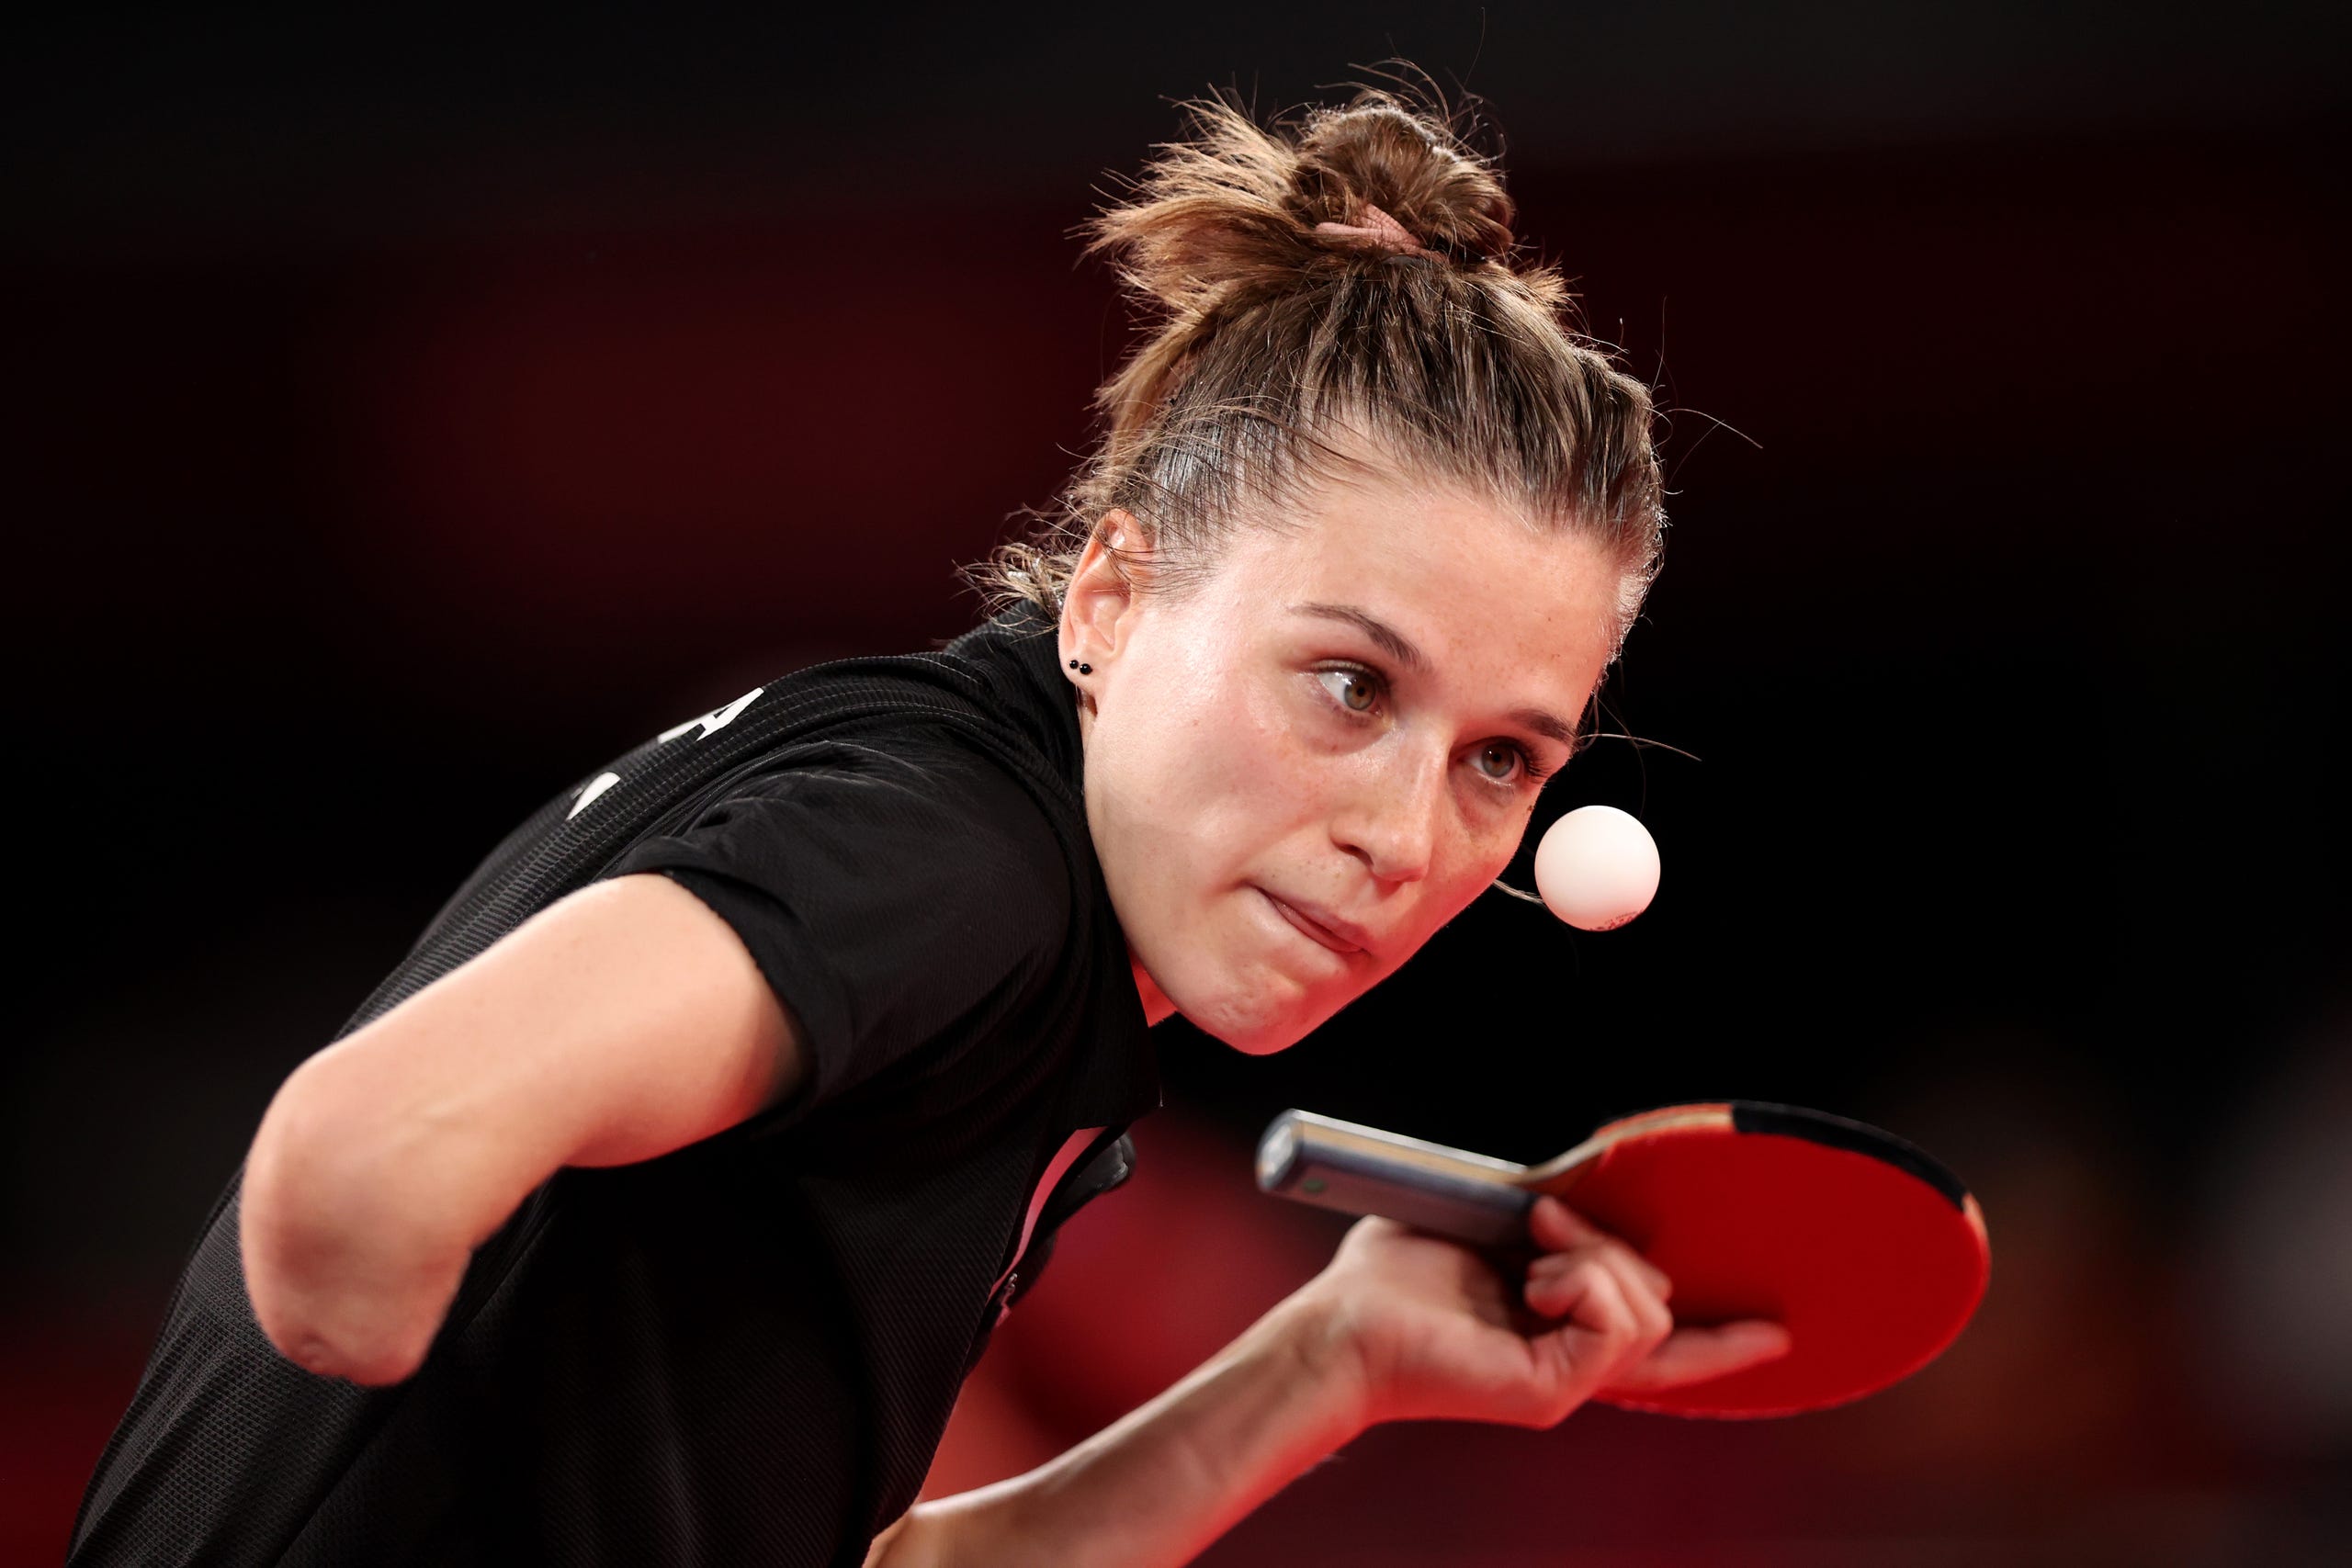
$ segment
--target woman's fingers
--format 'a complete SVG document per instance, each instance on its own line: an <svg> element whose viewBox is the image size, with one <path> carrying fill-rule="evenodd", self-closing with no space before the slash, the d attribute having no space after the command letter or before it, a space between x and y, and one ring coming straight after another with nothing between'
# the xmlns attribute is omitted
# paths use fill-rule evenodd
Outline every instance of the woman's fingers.
<svg viewBox="0 0 2352 1568"><path fill-rule="evenodd" d="M1550 1391L1566 1401L1556 1409L1547 1408L1548 1420L1555 1420L1595 1391L1614 1382L1624 1370L1641 1364L1672 1332L1672 1318L1634 1255L1619 1244L1604 1241L1541 1258L1532 1269L1525 1293L1530 1307L1539 1314L1569 1320L1543 1337L1555 1379Z"/></svg>
<svg viewBox="0 0 2352 1568"><path fill-rule="evenodd" d="M1529 1417L1534 1425L1553 1426L1598 1391L1614 1384L1626 1370L1641 1365L1671 1333L1671 1316L1638 1269L1632 1254L1617 1244L1596 1244L1542 1258L1527 1287L1529 1304L1539 1313L1567 1320L1533 1338L1535 1379L1530 1389L1538 1400Z"/></svg>
<svg viewBox="0 0 2352 1568"><path fill-rule="evenodd" d="M1537 1245L1548 1251L1565 1251L1575 1246L1608 1239L1606 1234L1573 1212L1559 1199L1547 1194L1538 1196L1530 1211L1528 1222L1531 1235Z"/></svg>
<svg viewBox="0 0 2352 1568"><path fill-rule="evenodd" d="M1668 1276L1619 1239L1597 1228L1554 1196L1540 1196L1529 1213L1530 1237L1549 1255L1557 1256L1586 1247L1606 1247L1622 1256L1640 1280L1662 1300L1670 1299L1672 1287ZM1539 1268L1548 1258L1537 1260Z"/></svg>
<svg viewBox="0 0 2352 1568"><path fill-rule="evenodd" d="M1640 1349L1645 1355L1668 1338L1675 1326L1661 1285L1664 1275L1630 1250L1620 1247L1616 1258L1623 1271L1633 1275L1625 1293L1638 1323Z"/></svg>
<svg viewBox="0 0 2352 1568"><path fill-rule="evenodd" d="M1608 1386L1612 1391L1638 1392L1656 1391L1702 1382L1777 1359L1788 1353L1793 1341L1783 1325L1765 1320L1744 1320L1718 1326L1678 1328L1645 1357L1619 1370Z"/></svg>
<svg viewBox="0 0 2352 1568"><path fill-rule="evenodd" d="M1672 1290L1669 1277L1622 1241L1595 1226L1555 1197L1539 1197L1529 1216L1530 1237L1547 1250L1529 1266L1523 1294L1529 1307L1542 1315L1572 1320L1555 1334L1579 1329L1592 1337L1577 1358L1598 1363L1601 1389L1632 1393L1657 1391L1708 1381L1774 1360L1789 1353L1792 1339L1783 1325L1758 1318L1713 1326L1676 1326L1666 1304Z"/></svg>
<svg viewBox="0 0 2352 1568"><path fill-rule="evenodd" d="M1529 1307L1543 1315L1557 1317L1567 1314L1581 1293L1570 1283L1596 1268L1611 1278L1638 1333L1653 1342L1663 1338L1671 1330L1672 1319L1651 1277L1657 1272L1618 1244L1600 1244L1544 1257L1530 1266L1526 1297Z"/></svg>
<svg viewBox="0 0 2352 1568"><path fill-rule="evenodd" d="M1641 1331L1641 1319L1629 1300L1623 1280L1600 1255L1586 1250L1544 1259L1555 1265L1541 1280L1530 1279L1529 1305L1548 1316L1570 1318L1577 1326L1613 1343L1630 1341Z"/></svg>
<svg viewBox="0 0 2352 1568"><path fill-rule="evenodd" d="M1660 1390L1706 1381L1778 1359L1788 1353L1792 1342L1786 1327L1765 1320L1747 1320L1722 1325L1676 1327L1667 1305L1672 1282L1661 1269L1552 1196L1539 1197L1529 1216L1530 1237L1548 1250L1528 1268L1524 1294L1529 1308L1547 1317L1567 1317L1613 1341L1607 1348L1615 1364L1606 1374L1606 1387L1631 1392ZM1610 1330L1589 1316L1602 1280L1608 1280Z"/></svg>

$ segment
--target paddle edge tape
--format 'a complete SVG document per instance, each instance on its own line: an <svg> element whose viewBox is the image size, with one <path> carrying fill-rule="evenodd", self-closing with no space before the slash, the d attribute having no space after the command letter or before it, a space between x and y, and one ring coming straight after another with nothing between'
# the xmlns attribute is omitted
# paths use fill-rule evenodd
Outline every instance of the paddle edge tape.
<svg viewBox="0 0 2352 1568"><path fill-rule="evenodd" d="M1968 1219L1980 1235L1984 1231L1981 1213L1963 1182L1948 1168L1915 1145L1879 1128L1820 1111L1777 1104L1736 1100L1726 1102L1736 1133L1792 1136L1878 1159L1913 1175L1939 1192Z"/></svg>
<svg viewBox="0 0 2352 1568"><path fill-rule="evenodd" d="M1663 1107L1634 1114L1605 1123L1577 1146L1538 1166L1527 1168L1517 1179L1530 1189L1564 1196L1580 1176L1618 1143L1638 1135L1692 1130L1736 1131L1730 1102L1703 1102Z"/></svg>

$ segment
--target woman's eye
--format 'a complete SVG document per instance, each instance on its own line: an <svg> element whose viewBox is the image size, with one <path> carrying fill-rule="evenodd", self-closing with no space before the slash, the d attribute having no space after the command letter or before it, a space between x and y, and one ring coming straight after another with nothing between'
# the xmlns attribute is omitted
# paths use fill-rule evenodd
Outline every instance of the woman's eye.
<svg viewBox="0 0 2352 1568"><path fill-rule="evenodd" d="M1487 743L1476 753L1474 764L1482 774L1498 783L1510 782L1524 761L1523 754L1518 747L1507 742L1497 741Z"/></svg>
<svg viewBox="0 0 2352 1568"><path fill-rule="evenodd" d="M1363 671L1345 669L1317 671L1327 688L1342 706L1353 713L1367 713L1377 703L1379 693L1376 682Z"/></svg>

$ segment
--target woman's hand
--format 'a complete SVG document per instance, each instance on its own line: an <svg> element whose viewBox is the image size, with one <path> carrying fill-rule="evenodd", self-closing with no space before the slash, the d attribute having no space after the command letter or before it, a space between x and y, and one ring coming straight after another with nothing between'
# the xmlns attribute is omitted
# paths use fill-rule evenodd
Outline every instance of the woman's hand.
<svg viewBox="0 0 2352 1568"><path fill-rule="evenodd" d="M1719 1375L1784 1353L1786 1331L1764 1322L1674 1330L1665 1308L1665 1277L1626 1247L1547 1197L1532 1211L1531 1230L1544 1254L1509 1280L1477 1253L1382 1219L1354 1226L1329 1267L1186 1379L1064 1455L1023 1477L918 1506L876 1541L867 1568L931 1568L948 1563L1050 1562L1063 1568L1188 1563L1247 1512L1374 1421L1434 1416L1552 1426L1597 1392L1662 1388Z"/></svg>
<svg viewBox="0 0 2352 1568"><path fill-rule="evenodd" d="M1650 1392L1700 1382L1776 1359L1789 1349L1789 1333L1777 1324L1753 1319L1715 1327L1675 1327L1667 1305L1671 1281L1629 1247L1589 1224L1555 1198L1543 1197L1530 1213L1530 1235L1542 1251L1521 1279L1507 1279L1485 1256L1379 1217L1362 1220L1351 1230L1329 1266L1299 1293L1317 1303L1337 1364L1361 1379L1363 1423L1418 1418L1473 1419L1538 1427L1555 1425L1596 1393Z"/></svg>

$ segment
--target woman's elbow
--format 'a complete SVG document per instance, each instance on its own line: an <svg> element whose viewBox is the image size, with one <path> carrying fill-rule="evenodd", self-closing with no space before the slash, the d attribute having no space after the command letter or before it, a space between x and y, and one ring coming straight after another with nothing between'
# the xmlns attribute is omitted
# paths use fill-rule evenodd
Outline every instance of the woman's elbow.
<svg viewBox="0 0 2352 1568"><path fill-rule="evenodd" d="M247 1158L240 1196L240 1244L248 1294L259 1326L280 1353L312 1372L375 1386L400 1382L422 1365L462 1277L471 1245L458 1228L437 1223L424 1162L400 1157L403 1137L352 1096L323 1056L304 1065L281 1088L263 1119Z"/></svg>

